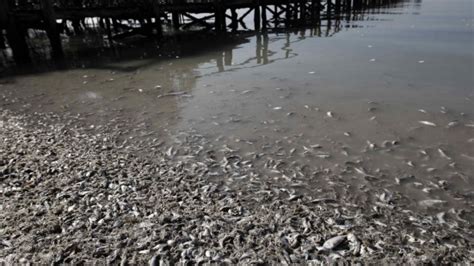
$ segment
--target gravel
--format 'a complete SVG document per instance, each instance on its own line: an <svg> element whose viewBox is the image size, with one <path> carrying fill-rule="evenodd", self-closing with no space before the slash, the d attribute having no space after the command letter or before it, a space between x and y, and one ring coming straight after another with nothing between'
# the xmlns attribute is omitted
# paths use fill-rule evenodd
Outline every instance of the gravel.
<svg viewBox="0 0 474 266"><path fill-rule="evenodd" d="M449 263L458 262L469 263L474 262L472 224L463 211L452 210L442 213L414 212L391 205L360 206L344 199L317 198L309 195L288 195L277 189L254 191L227 186L214 176L211 181L207 164L182 155L180 160L169 160L169 151L156 148L155 141L134 143L124 140L114 126L80 127L80 117L59 117L51 114L19 115L1 110L0 134L0 263L35 263L136 264L213 263L246 264L254 263L309 264L329 263L336 260L369 263Z"/></svg>

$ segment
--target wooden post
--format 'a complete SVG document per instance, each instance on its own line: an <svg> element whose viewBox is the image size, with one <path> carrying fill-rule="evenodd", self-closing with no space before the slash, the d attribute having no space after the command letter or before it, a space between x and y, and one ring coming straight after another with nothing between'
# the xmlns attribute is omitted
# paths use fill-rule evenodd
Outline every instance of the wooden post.
<svg viewBox="0 0 474 266"><path fill-rule="evenodd" d="M6 30L6 35L9 45L12 50L15 61L19 64L25 64L31 62L31 59L29 53L28 46L26 42L24 32L21 26L17 24L16 18L12 11L9 8L9 0L0 0L0 19L2 19L2 23Z"/></svg>
<svg viewBox="0 0 474 266"><path fill-rule="evenodd" d="M105 18L106 28L108 38L109 42L109 44L112 48L113 44L113 40L112 36L111 25L110 18Z"/></svg>
<svg viewBox="0 0 474 266"><path fill-rule="evenodd" d="M262 15L261 13L262 19L262 29L265 30L267 29L267 7L266 5L262 5L261 7L262 11ZM275 21L277 21L276 19L275 17Z"/></svg>
<svg viewBox="0 0 474 266"><path fill-rule="evenodd" d="M335 0L335 13L338 14L340 13L341 9L341 0Z"/></svg>
<svg viewBox="0 0 474 266"><path fill-rule="evenodd" d="M290 26L291 14L291 7L290 0L287 0L286 9L285 21L286 27L289 27Z"/></svg>
<svg viewBox="0 0 474 266"><path fill-rule="evenodd" d="M56 18L53 5L51 0L41 0L41 8L42 8L44 23L45 21L46 30L52 49L52 57L56 59L62 58L64 54L63 55L62 45L61 41L60 34L57 27Z"/></svg>
<svg viewBox="0 0 474 266"><path fill-rule="evenodd" d="M237 31L238 27L238 15L235 8L232 8L231 11L231 19L232 17L231 28L233 32Z"/></svg>
<svg viewBox="0 0 474 266"><path fill-rule="evenodd" d="M327 13L327 15L326 13L328 19L331 19L332 7L332 0L327 0L327 7L326 5L327 11L326 9Z"/></svg>
<svg viewBox="0 0 474 266"><path fill-rule="evenodd" d="M7 10L5 9L4 8L0 2L0 49L5 49L6 47L6 46L3 34L3 29L6 28L7 22ZM1 0L0 1L1 3Z"/></svg>
<svg viewBox="0 0 474 266"><path fill-rule="evenodd" d="M257 33L256 40L256 52L257 64L261 64L261 60L262 60L261 56L262 56L261 52L262 48L262 41L261 34L259 33Z"/></svg>
<svg viewBox="0 0 474 266"><path fill-rule="evenodd" d="M321 5L321 1L323 0L315 0L315 14L316 20L320 22Z"/></svg>
<svg viewBox="0 0 474 266"><path fill-rule="evenodd" d="M0 26L0 49L6 49L5 39L4 38L3 33L3 29L1 24Z"/></svg>
<svg viewBox="0 0 474 266"><path fill-rule="evenodd" d="M220 52L218 58L216 60L218 71L219 72L223 72L225 71L223 59L223 54L224 53Z"/></svg>
<svg viewBox="0 0 474 266"><path fill-rule="evenodd" d="M222 1L218 0L214 0L215 10L215 23L216 31L220 33L225 32L226 30L226 10Z"/></svg>
<svg viewBox="0 0 474 266"><path fill-rule="evenodd" d="M254 7L254 23L255 31L261 30L260 29L260 7L259 0L255 0Z"/></svg>
<svg viewBox="0 0 474 266"><path fill-rule="evenodd" d="M153 9L155 17L155 25L156 35L160 37L162 36L162 29L161 18L160 9L158 1L153 1Z"/></svg>
<svg viewBox="0 0 474 266"><path fill-rule="evenodd" d="M233 53L232 49L228 49L224 51L224 62L225 66L231 66L233 61Z"/></svg>
<svg viewBox="0 0 474 266"><path fill-rule="evenodd" d="M268 59L268 47L269 39L267 34L265 33L264 32L263 39L262 50L263 64L268 64L269 60Z"/></svg>
<svg viewBox="0 0 474 266"><path fill-rule="evenodd" d="M352 8L352 0L346 0L346 12L350 13Z"/></svg>
<svg viewBox="0 0 474 266"><path fill-rule="evenodd" d="M174 29L179 29L180 25L179 18L179 13L175 12L172 12L172 21Z"/></svg>
<svg viewBox="0 0 474 266"><path fill-rule="evenodd" d="M300 22L303 26L305 24L306 20L306 0L301 0L299 4L300 12Z"/></svg>

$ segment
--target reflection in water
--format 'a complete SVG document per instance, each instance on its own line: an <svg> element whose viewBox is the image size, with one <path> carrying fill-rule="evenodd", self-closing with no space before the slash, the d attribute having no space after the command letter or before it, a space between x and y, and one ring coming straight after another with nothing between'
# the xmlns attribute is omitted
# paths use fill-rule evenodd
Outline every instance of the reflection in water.
<svg viewBox="0 0 474 266"><path fill-rule="evenodd" d="M224 182L253 189L260 186L295 188L324 197L346 197L362 204L378 200L375 194L392 193L412 208L421 199L440 199L446 202L446 207L464 207L472 205L474 143L472 129L474 125L473 58L473 24L468 11L469 1L459 0L447 7L437 0L409 2L388 9L374 10L328 21L311 28L269 32L255 35L237 34L225 39L204 36L197 40L183 39L166 43L148 43L135 46L101 50L94 63L77 55L76 68L62 71L48 71L35 75L17 75L1 79L2 107L27 112L43 111L80 113L84 115L84 124L100 124L111 120L129 122L131 131L125 136L137 138L154 137L164 141L162 148L186 149L186 141L200 139L191 146L203 161L216 160L215 176L226 176ZM254 173L235 177L218 167L227 155L251 162L251 166L228 163L226 167L238 166L237 172L245 170ZM119 52L120 58L108 59L115 52Z"/></svg>

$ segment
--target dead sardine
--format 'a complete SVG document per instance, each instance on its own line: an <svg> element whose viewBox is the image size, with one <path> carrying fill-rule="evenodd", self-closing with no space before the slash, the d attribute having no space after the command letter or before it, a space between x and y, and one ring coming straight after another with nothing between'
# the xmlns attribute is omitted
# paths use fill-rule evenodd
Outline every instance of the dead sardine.
<svg viewBox="0 0 474 266"><path fill-rule="evenodd" d="M349 242L350 250L353 255L356 255L360 253L361 245L361 243L353 233L349 233L347 236L347 238Z"/></svg>
<svg viewBox="0 0 474 266"><path fill-rule="evenodd" d="M452 160L452 158L447 155L441 148L438 148L438 151L442 157L448 159L448 160Z"/></svg>
<svg viewBox="0 0 474 266"><path fill-rule="evenodd" d="M447 126L447 128L451 128L456 126L460 124L459 123L458 121L451 121L453 122L449 122Z"/></svg>
<svg viewBox="0 0 474 266"><path fill-rule="evenodd" d="M419 201L419 205L425 207L431 207L442 204L446 203L447 202L443 200L431 199L427 199L429 200L425 200Z"/></svg>
<svg viewBox="0 0 474 266"><path fill-rule="evenodd" d="M329 239L324 242L323 246L318 248L320 250L332 250L340 245L346 238L346 236L342 235L344 236L337 236Z"/></svg>
<svg viewBox="0 0 474 266"><path fill-rule="evenodd" d="M461 154L461 156L467 159L474 161L474 157L472 156L470 156L466 154Z"/></svg>
<svg viewBox="0 0 474 266"><path fill-rule="evenodd" d="M435 123L428 121L418 121L419 123L424 125L436 127L437 125Z"/></svg>
<svg viewBox="0 0 474 266"><path fill-rule="evenodd" d="M329 154L315 154L316 157L326 159L330 158L332 156Z"/></svg>

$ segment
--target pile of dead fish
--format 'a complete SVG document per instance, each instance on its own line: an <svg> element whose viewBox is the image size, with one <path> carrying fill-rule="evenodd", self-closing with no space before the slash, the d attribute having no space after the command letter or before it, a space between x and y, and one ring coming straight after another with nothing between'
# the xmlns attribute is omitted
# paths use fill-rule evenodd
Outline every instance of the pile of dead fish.
<svg viewBox="0 0 474 266"><path fill-rule="evenodd" d="M174 151L154 149L154 143L130 144L109 127L81 127L51 115L25 118L2 111L0 132L0 263L105 263L122 264L227 263L231 264L276 263L288 264L297 263L320 264L336 261L402 263L445 263L474 261L472 225L463 212L417 213L401 209L388 203L367 208L336 198L317 198L304 195L286 195L271 189L259 191L240 190L227 187L224 182L209 182L210 171L205 163L182 160L172 161L166 158ZM147 157L138 156L138 151L146 150ZM35 121L34 125L25 121Z"/></svg>

